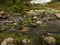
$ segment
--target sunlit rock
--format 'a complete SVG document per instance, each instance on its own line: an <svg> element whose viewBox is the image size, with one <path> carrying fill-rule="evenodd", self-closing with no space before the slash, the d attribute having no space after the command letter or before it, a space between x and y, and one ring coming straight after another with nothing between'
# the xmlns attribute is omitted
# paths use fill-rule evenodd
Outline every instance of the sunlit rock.
<svg viewBox="0 0 60 45"><path fill-rule="evenodd" d="M60 13L56 13L56 17L59 18L60 18Z"/></svg>
<svg viewBox="0 0 60 45"><path fill-rule="evenodd" d="M3 31L7 29L6 28L5 26L1 26L1 30Z"/></svg>
<svg viewBox="0 0 60 45"><path fill-rule="evenodd" d="M26 15L30 16L37 15L37 13L32 11L30 11L26 13L28 14Z"/></svg>
<svg viewBox="0 0 60 45"><path fill-rule="evenodd" d="M31 43L30 39L23 39L22 41L24 45L30 45L30 41Z"/></svg>
<svg viewBox="0 0 60 45"><path fill-rule="evenodd" d="M2 45L8 45L6 44L11 45L15 45L13 44L14 38L10 37L5 39L4 39L1 44Z"/></svg>
<svg viewBox="0 0 60 45"><path fill-rule="evenodd" d="M36 24L40 24L40 26L43 22L39 20L40 21L36 21Z"/></svg>
<svg viewBox="0 0 60 45"><path fill-rule="evenodd" d="M39 17L35 16L34 15L33 19L37 19Z"/></svg>
<svg viewBox="0 0 60 45"><path fill-rule="evenodd" d="M2 15L6 13L4 11L0 11L0 15Z"/></svg>
<svg viewBox="0 0 60 45"><path fill-rule="evenodd" d="M1 10L3 11L0 11L0 18L3 19L7 19L8 17L5 12L6 11Z"/></svg>
<svg viewBox="0 0 60 45"><path fill-rule="evenodd" d="M17 25L17 23L12 23L15 25Z"/></svg>
<svg viewBox="0 0 60 45"><path fill-rule="evenodd" d="M45 35L43 35L42 38L44 39L47 44L51 45L55 45L56 43L56 39L53 37Z"/></svg>

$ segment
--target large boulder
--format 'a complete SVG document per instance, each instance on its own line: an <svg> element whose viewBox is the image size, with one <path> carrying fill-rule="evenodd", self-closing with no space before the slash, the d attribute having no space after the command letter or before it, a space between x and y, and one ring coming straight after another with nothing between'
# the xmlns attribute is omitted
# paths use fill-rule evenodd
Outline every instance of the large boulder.
<svg viewBox="0 0 60 45"><path fill-rule="evenodd" d="M4 39L1 44L2 45L8 45L6 44L10 45L13 44L14 38L10 37L9 37L5 39Z"/></svg>
<svg viewBox="0 0 60 45"><path fill-rule="evenodd" d="M60 18L60 13L56 13L56 17L59 18Z"/></svg>
<svg viewBox="0 0 60 45"><path fill-rule="evenodd" d="M56 39L50 36L46 37L47 36L43 36L43 38L47 44L51 45L55 45L56 43Z"/></svg>

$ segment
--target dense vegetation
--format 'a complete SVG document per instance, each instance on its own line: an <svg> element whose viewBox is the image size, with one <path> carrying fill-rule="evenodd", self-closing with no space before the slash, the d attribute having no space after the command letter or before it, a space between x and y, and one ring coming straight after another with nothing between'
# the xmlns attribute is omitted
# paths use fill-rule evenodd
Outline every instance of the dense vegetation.
<svg viewBox="0 0 60 45"><path fill-rule="evenodd" d="M28 8L29 6L29 1L31 0L4 0L6 1L2 0L0 2L0 8L6 11L11 12L22 12L23 10Z"/></svg>
<svg viewBox="0 0 60 45"><path fill-rule="evenodd" d="M29 10L33 8L33 7L30 3L31 0L7 0L3 1L5 0L0 0L0 9L2 9L6 11L7 13L7 11L10 12L22 12L24 10ZM59 2L59 0L53 0L50 2ZM38 5L39 5L39 4L38 3Z"/></svg>
<svg viewBox="0 0 60 45"><path fill-rule="evenodd" d="M50 2L55 3L60 1L60 0L53 0Z"/></svg>

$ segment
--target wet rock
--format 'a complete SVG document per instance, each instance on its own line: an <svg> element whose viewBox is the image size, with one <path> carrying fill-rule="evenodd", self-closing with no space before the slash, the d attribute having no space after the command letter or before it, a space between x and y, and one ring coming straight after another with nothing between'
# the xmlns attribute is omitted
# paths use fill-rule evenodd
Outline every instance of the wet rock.
<svg viewBox="0 0 60 45"><path fill-rule="evenodd" d="M1 17L4 19L7 19L8 17L9 16L5 15Z"/></svg>
<svg viewBox="0 0 60 45"><path fill-rule="evenodd" d="M21 30L23 34L29 34L30 30L31 31L30 27L25 27Z"/></svg>
<svg viewBox="0 0 60 45"><path fill-rule="evenodd" d="M19 13L14 13L13 16L19 16L21 14Z"/></svg>
<svg viewBox="0 0 60 45"><path fill-rule="evenodd" d="M51 21L46 24L47 25L45 29L46 30L48 31L46 32L60 32L60 20L55 20L57 21Z"/></svg>
<svg viewBox="0 0 60 45"><path fill-rule="evenodd" d="M20 13L14 13L12 14L11 15L9 18L11 19L14 19L19 16L20 16Z"/></svg>
<svg viewBox="0 0 60 45"><path fill-rule="evenodd" d="M30 27L24 27L21 31L25 32L29 32L30 31Z"/></svg>
<svg viewBox="0 0 60 45"><path fill-rule="evenodd" d="M31 23L30 26L31 27L35 27L36 29L37 25L35 23Z"/></svg>

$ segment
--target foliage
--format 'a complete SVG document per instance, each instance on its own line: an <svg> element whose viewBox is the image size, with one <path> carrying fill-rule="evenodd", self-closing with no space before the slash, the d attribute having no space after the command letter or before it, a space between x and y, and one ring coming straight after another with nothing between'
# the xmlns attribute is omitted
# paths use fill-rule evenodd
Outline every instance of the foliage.
<svg viewBox="0 0 60 45"><path fill-rule="evenodd" d="M26 3L30 1L31 0L4 0L6 1L2 0L1 1L0 3L1 7L0 8L6 11L11 12L21 12L25 9L29 7L29 3ZM28 5L28 6L27 7L27 5Z"/></svg>
<svg viewBox="0 0 60 45"><path fill-rule="evenodd" d="M52 36L56 38L56 43L59 43L56 45L60 44L60 36Z"/></svg>
<svg viewBox="0 0 60 45"><path fill-rule="evenodd" d="M55 3L50 3L43 6L43 10L45 6L48 10L48 8L53 9L60 10L60 2L55 2L57 3L53 2ZM41 5L41 7L42 7L42 6ZM60 12L60 11L59 10L59 12Z"/></svg>
<svg viewBox="0 0 60 45"><path fill-rule="evenodd" d="M50 2L59 2L60 0L53 0Z"/></svg>

